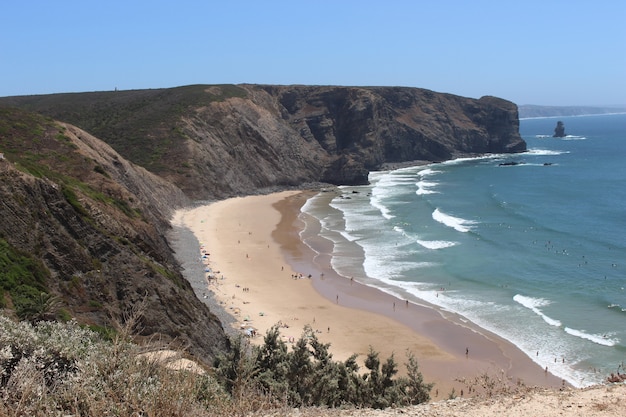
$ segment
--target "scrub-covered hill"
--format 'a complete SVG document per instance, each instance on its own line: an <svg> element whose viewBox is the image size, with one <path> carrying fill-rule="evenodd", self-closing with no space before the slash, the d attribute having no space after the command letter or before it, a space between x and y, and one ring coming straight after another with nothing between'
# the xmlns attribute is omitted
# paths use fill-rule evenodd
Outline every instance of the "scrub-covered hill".
<svg viewBox="0 0 626 417"><path fill-rule="evenodd" d="M419 160L438 161L469 154L524 151L526 146L520 135L517 108L513 103L493 97L472 99L415 88L389 87L280 86L260 85L194 85L168 89L98 92L0 98L0 103L28 109L77 126L108 143L125 158L175 184L193 199L202 199L254 193L265 187L297 186L309 182L324 182L336 184L357 184L366 182L368 172L389 165Z"/></svg>
<svg viewBox="0 0 626 417"><path fill-rule="evenodd" d="M196 296L183 276L165 236L170 227L169 218L172 209L188 203L187 199L177 187L124 159L107 145L81 129L31 113L11 108L0 108L0 214L0 307L9 309L21 319L36 321L42 319L76 320L109 336L141 306L143 314L136 331L140 337L160 337L163 342L174 341L202 360L208 361L229 344L220 322Z"/></svg>

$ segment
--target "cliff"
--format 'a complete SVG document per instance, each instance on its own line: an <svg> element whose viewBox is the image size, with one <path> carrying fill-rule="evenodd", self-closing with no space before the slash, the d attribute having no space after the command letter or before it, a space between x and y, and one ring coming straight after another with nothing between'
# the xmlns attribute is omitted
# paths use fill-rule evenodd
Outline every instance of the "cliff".
<svg viewBox="0 0 626 417"><path fill-rule="evenodd" d="M513 103L493 97L484 97L477 100L415 88L387 87L361 87L238 85L197 85L168 89L68 94L0 98L0 103L32 110L78 126L108 143L124 157L175 184L193 199L221 198L236 195L254 193L263 188L293 186L309 182L325 182L335 184L361 184L367 181L368 172L392 164L418 160L439 161L462 155L524 151L526 145L520 136L517 108Z"/></svg>
<svg viewBox="0 0 626 417"><path fill-rule="evenodd" d="M144 311L135 330L141 339L158 337L164 343L172 342L207 363L229 344L218 320L194 294L189 284L183 277L165 236L169 228L169 214L172 208L186 204L188 200L178 188L125 160L107 145L78 128L15 109L0 108L0 149L3 153L0 167L0 307L7 307L23 319L74 319L109 336L114 328L125 323L140 305Z"/></svg>

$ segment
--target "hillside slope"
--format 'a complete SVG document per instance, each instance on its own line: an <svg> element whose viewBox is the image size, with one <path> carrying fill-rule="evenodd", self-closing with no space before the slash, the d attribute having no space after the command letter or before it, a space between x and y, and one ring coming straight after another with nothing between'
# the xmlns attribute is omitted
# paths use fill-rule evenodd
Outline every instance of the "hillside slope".
<svg viewBox="0 0 626 417"><path fill-rule="evenodd" d="M493 97L484 97L477 100L415 88L385 87L275 86L253 85L196 85L169 89L65 94L0 98L0 103L35 111L78 126L108 143L125 158L174 183L193 199L221 198L235 195L256 193L260 188L294 186L309 182L326 182L336 184L361 184L367 181L368 172L392 164L418 160L439 161L470 154L524 151L526 145L520 136L517 108L513 103Z"/></svg>
<svg viewBox="0 0 626 417"><path fill-rule="evenodd" d="M181 275L180 268L165 237L171 210L189 202L178 188L143 169L128 162L107 145L78 128L16 109L0 108L0 151L4 154L0 165L0 307L8 307L23 319L59 318L64 319L71 317L104 333L110 333L118 324L123 325L137 307L142 306L144 313L135 332L144 337L159 337L164 343L172 340L206 362L229 345L218 320L196 297L188 282Z"/></svg>

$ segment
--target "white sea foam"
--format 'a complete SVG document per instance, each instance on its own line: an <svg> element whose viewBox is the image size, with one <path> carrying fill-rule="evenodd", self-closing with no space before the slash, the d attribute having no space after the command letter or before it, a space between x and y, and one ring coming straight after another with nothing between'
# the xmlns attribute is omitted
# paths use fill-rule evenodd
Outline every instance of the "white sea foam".
<svg viewBox="0 0 626 417"><path fill-rule="evenodd" d="M443 241L439 240L433 241L420 240L416 240L417 243L425 248L434 250L447 248L450 247L454 246L458 244L458 242L448 241Z"/></svg>
<svg viewBox="0 0 626 417"><path fill-rule="evenodd" d="M466 233L472 230L472 226L476 224L476 222L456 217L446 214L442 212L437 208L432 214L432 218L437 221L460 232Z"/></svg>
<svg viewBox="0 0 626 417"><path fill-rule="evenodd" d="M431 188L435 187L439 184L437 182L429 181L423 181L425 180L419 182L415 184L418 186L418 190L416 192L417 195L422 195L439 193Z"/></svg>
<svg viewBox="0 0 626 417"><path fill-rule="evenodd" d="M539 307L544 307L550 304L550 301L542 298L534 298L516 294L512 299L517 302L523 306L529 309L538 315L547 323L552 326L559 327L561 326L561 322L548 316L543 313Z"/></svg>
<svg viewBox="0 0 626 417"><path fill-rule="evenodd" d="M529 154L539 156L552 156L566 154L571 152L568 151L553 150L543 149L539 149L533 148L527 150L526 154Z"/></svg>
<svg viewBox="0 0 626 417"><path fill-rule="evenodd" d="M388 208L387 206L382 203L382 199L374 195L372 195L370 199L370 204L374 207L378 209L384 218L389 219L391 219L395 217Z"/></svg>
<svg viewBox="0 0 626 417"><path fill-rule="evenodd" d="M434 175L441 173L442 172L431 168L427 168L423 170L422 170L417 173L421 178Z"/></svg>
<svg viewBox="0 0 626 417"><path fill-rule="evenodd" d="M316 197L318 196L316 196L306 200L304 204L302 206L300 210L301 212L306 213L310 212L314 206L314 202L316 202Z"/></svg>
<svg viewBox="0 0 626 417"><path fill-rule="evenodd" d="M404 276L403 273L407 271L429 266L431 263L425 262L399 261L394 254L376 254L370 253L375 249L364 247L366 255L363 261L363 267L368 277L381 281L390 282L396 282L394 281L387 281L400 278Z"/></svg>
<svg viewBox="0 0 626 417"><path fill-rule="evenodd" d="M357 236L353 236L349 231L341 231L340 233L342 237L346 240L350 242L354 242L354 241L358 240L358 238ZM336 241L335 243L337 243Z"/></svg>
<svg viewBox="0 0 626 417"><path fill-rule="evenodd" d="M395 217L385 202L389 200L392 196L404 193L403 185L410 185L415 179L413 175L388 173L369 177L370 181L374 184L371 192L369 204L380 211L384 218L391 219Z"/></svg>
<svg viewBox="0 0 626 417"><path fill-rule="evenodd" d="M400 225L394 226L394 230L399 233L406 237L412 241L414 241L424 248L433 250L442 249L454 246L458 244L458 242L437 240L426 240L420 239L407 233Z"/></svg>
<svg viewBox="0 0 626 417"><path fill-rule="evenodd" d="M568 334L588 340L600 345L609 346L614 346L620 342L616 339L612 339L607 335L603 335L589 334L581 330L572 329L568 327L563 328Z"/></svg>
<svg viewBox="0 0 626 417"><path fill-rule="evenodd" d="M564 137L558 139L565 140L585 140L588 138L584 136L571 135L567 135Z"/></svg>
<svg viewBox="0 0 626 417"><path fill-rule="evenodd" d="M455 165L460 164L471 161L491 160L503 158L510 154L499 154L493 153L495 154L486 154L478 156L472 157L464 157L445 161L441 163L444 165Z"/></svg>

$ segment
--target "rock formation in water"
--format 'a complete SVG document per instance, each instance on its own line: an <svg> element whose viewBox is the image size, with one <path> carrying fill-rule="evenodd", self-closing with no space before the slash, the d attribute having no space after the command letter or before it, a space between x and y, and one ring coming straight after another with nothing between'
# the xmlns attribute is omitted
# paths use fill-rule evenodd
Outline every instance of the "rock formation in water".
<svg viewBox="0 0 626 417"><path fill-rule="evenodd" d="M564 125L565 124L561 121L559 121L558 120L557 125L554 130L554 134L553 137L556 137L561 138L566 136Z"/></svg>

